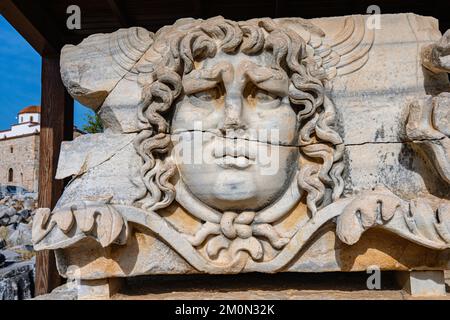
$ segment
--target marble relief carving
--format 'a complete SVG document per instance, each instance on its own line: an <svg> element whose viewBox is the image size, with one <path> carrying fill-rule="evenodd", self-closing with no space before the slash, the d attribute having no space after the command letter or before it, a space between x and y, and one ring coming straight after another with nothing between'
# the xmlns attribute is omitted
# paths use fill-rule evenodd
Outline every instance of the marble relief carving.
<svg viewBox="0 0 450 320"><path fill-rule="evenodd" d="M105 133L82 137L63 144L57 178L73 178L54 210L43 208L38 211L33 225L33 240L37 249L57 249L60 272L70 277L68 267L78 263L64 257L81 243L96 249L121 250L138 240L140 251L129 254L140 256L128 271L121 270L101 277L161 273L205 272L209 273L278 272L290 268L326 226L332 225L337 238L344 245L355 245L368 229L385 230L420 246L445 252L450 246L450 197L429 190L450 190L450 95L444 91L431 95L424 91L425 83L418 83L413 95L403 97L405 90L398 90L398 100L385 99L393 111L401 109L398 120L390 131L396 140L386 140L389 114L380 114L364 124L378 130L375 139L352 144L350 131L365 130L349 120L353 115L347 113L355 98L365 97L356 110L367 108L384 97L372 77L396 78L395 74L374 74L369 72L371 60L396 58L382 44L392 41L387 35L367 27L364 15L339 18L306 20L298 18L271 19L265 18L236 22L219 17L203 20L183 19L153 34L141 28L121 29L112 34L91 36L76 46L67 46L62 50L61 73L66 86L74 98L99 113L106 128ZM409 19L432 34L426 41L416 32L417 57L404 55L404 59L424 66L423 72L433 76L433 88L450 88L446 74L449 70L449 32L440 39L432 20L414 15L398 15L403 27ZM398 164L379 161L378 182L359 186L356 163L365 157L382 160L384 155L365 148L369 143L392 149L399 146L410 159L411 171L420 164L413 177L422 190L415 193L397 190L384 173L386 168L395 171ZM426 171L439 177L440 187L427 187ZM170 252L171 258L145 256L152 251ZM386 28L396 25L392 16L386 16ZM94 266L85 276L95 278ZM155 264L146 268L146 259ZM318 267L317 271L328 271L327 267ZM373 111L361 112L363 118ZM147 235L137 237L139 231Z"/></svg>

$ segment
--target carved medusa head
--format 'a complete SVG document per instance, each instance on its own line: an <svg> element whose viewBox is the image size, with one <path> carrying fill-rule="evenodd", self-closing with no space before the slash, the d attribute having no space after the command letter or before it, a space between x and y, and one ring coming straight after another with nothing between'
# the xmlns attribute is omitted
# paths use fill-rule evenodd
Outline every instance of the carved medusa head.
<svg viewBox="0 0 450 320"><path fill-rule="evenodd" d="M216 17L205 21L191 20L161 29L155 36L155 41L137 69L152 69L139 79L143 90L138 116L142 130L135 139L135 148L143 160L141 176L146 188L136 201L145 209L156 210L167 206L174 200L177 189L174 185L184 186L193 197L209 207L221 211L258 211L276 201L294 184L301 194L305 192L307 205L312 215L319 208L340 197L343 190L342 140L334 127L336 116L334 106L325 93L325 73L317 65L314 55L300 35L270 19L257 19L239 23ZM195 154L195 137L201 136L202 162L188 162L174 150L174 136L182 139L182 154L192 149ZM263 172L261 155L269 155L269 164L276 167L269 173Z"/></svg>

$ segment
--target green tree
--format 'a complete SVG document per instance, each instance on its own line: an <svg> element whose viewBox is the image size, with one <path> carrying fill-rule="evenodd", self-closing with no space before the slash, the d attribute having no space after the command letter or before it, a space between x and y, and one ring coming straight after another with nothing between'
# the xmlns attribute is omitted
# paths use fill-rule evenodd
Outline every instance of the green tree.
<svg viewBox="0 0 450 320"><path fill-rule="evenodd" d="M103 127L99 116L96 114L93 115L89 114L86 119L87 124L83 125L82 130L87 133L99 133L103 132Z"/></svg>

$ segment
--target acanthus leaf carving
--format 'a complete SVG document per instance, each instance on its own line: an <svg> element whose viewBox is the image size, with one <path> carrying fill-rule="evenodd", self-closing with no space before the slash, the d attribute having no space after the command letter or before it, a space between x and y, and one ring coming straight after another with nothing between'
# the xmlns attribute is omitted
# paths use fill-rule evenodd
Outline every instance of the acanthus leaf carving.
<svg viewBox="0 0 450 320"><path fill-rule="evenodd" d="M435 43L425 46L422 50L422 62L423 66L429 70L434 73L450 73L450 30L447 30L439 41Z"/></svg>
<svg viewBox="0 0 450 320"><path fill-rule="evenodd" d="M125 244L129 231L129 226L121 214L117 212L113 205L102 203L95 201L81 201L68 207L64 207L52 212L47 208L39 209L36 213L32 233L34 245L38 248L42 246L54 249L67 246L70 243L74 243L88 236L94 238L100 243L102 247L106 247L114 243ZM45 237L51 233L55 234L54 229L61 231L55 235L56 239L52 239L52 243L49 245L45 244Z"/></svg>
<svg viewBox="0 0 450 320"><path fill-rule="evenodd" d="M355 244L360 238L363 232L368 229L377 225L382 225L391 219L395 214L397 210L401 210L401 199L394 197L389 197L369 192L371 193L364 193L356 198L347 206L337 220L336 232L339 237L344 243L351 244Z"/></svg>
<svg viewBox="0 0 450 320"><path fill-rule="evenodd" d="M449 203L445 202L439 205L436 214L428 200L420 198L408 202L401 199L387 190L380 189L366 192L355 198L344 208L342 213L338 216L336 232L341 241L347 244L351 245L357 242L363 233L370 228L382 228L414 242L435 249L445 249L450 248L450 243L446 235L450 232L448 221L439 219L439 212L447 212Z"/></svg>

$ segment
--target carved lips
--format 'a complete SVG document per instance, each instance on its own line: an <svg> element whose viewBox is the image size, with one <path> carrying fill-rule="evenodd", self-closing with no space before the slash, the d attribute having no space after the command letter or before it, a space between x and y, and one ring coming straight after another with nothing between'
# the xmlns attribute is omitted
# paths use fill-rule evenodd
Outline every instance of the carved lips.
<svg viewBox="0 0 450 320"><path fill-rule="evenodd" d="M219 166L226 169L228 168L245 169L254 164L255 164L256 156L257 149L255 143L247 140L239 139L225 139L220 143L217 139L214 144L213 152L214 162Z"/></svg>

